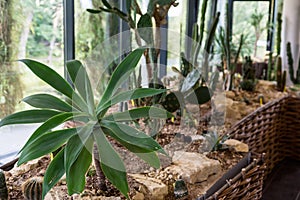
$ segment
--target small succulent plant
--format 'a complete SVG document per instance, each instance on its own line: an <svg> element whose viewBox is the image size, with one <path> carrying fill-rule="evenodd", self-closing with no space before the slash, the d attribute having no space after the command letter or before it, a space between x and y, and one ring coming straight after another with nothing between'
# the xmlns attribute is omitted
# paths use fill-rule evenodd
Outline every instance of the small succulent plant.
<svg viewBox="0 0 300 200"><path fill-rule="evenodd" d="M43 178L39 177L34 177L29 179L24 183L22 185L22 191L24 196L26 200L42 200L42 194Z"/></svg>
<svg viewBox="0 0 300 200"><path fill-rule="evenodd" d="M288 72L285 71L284 70L282 74L282 60L280 56L278 56L276 60L276 74L277 88L278 90L283 92L286 86L286 75L287 77L286 73Z"/></svg>
<svg viewBox="0 0 300 200"><path fill-rule="evenodd" d="M216 132L214 131L209 131L204 135L206 142L204 147L203 145L204 151L214 151L223 150L227 148L227 146L223 144L229 137L227 135L221 136Z"/></svg>
<svg viewBox="0 0 300 200"><path fill-rule="evenodd" d="M245 79L247 80L243 80L240 84L241 89L247 91L254 91L256 83L254 83L256 82L250 79L249 80Z"/></svg>
<svg viewBox="0 0 300 200"><path fill-rule="evenodd" d="M175 199L179 200L183 200L188 198L188 190L186 185L184 181L180 176L178 180L176 180L174 187L174 193Z"/></svg>
<svg viewBox="0 0 300 200"><path fill-rule="evenodd" d="M162 105L167 111L172 112L174 112L180 108L180 103L181 99L179 98L183 98L181 93L179 92L172 92L167 95L166 96L163 102L162 101Z"/></svg>
<svg viewBox="0 0 300 200"><path fill-rule="evenodd" d="M299 59L298 70L297 68L296 73L295 75L294 72L294 61L292 53L291 44L289 41L286 46L287 55L288 61L289 70L290 78L294 85L295 84L300 84L300 57ZM296 78L295 76L296 75Z"/></svg>

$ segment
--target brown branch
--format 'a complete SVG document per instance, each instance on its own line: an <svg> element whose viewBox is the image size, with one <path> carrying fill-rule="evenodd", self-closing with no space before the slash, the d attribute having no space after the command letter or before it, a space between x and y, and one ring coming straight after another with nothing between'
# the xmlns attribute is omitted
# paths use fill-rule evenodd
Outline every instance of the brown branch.
<svg viewBox="0 0 300 200"><path fill-rule="evenodd" d="M143 15L139 6L136 0L134 2L136 10L135 10L137 14L142 15Z"/></svg>

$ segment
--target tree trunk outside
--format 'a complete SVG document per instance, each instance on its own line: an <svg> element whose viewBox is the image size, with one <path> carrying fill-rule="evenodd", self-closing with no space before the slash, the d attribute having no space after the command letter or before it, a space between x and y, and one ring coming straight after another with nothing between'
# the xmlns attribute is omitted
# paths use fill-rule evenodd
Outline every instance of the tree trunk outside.
<svg viewBox="0 0 300 200"><path fill-rule="evenodd" d="M20 36L19 47L18 59L22 59L26 57L26 47L30 31L30 27L33 19L33 11L29 11L23 23L22 31Z"/></svg>
<svg viewBox="0 0 300 200"><path fill-rule="evenodd" d="M61 6L56 8L55 16L53 20L53 24L52 26L53 28L52 33L53 33L52 37L50 41L49 51L48 60L49 65L52 65L52 61L53 51L54 51L56 38L57 38L55 34L56 33L58 32L58 27L60 22L62 21L60 13L61 13L63 7Z"/></svg>
<svg viewBox="0 0 300 200"><path fill-rule="evenodd" d="M15 13L15 6L18 4L13 0L0 0L0 118L5 116L14 112L16 106L22 97L22 89L19 74L15 71L12 60L18 59L15 56L18 50L17 43L14 39L16 35L12 28L15 27L14 24L15 22L13 17Z"/></svg>

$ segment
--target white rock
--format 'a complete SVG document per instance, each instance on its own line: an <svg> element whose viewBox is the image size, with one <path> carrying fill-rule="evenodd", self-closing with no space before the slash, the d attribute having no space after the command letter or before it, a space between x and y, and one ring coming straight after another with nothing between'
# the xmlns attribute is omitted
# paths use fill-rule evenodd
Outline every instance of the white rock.
<svg viewBox="0 0 300 200"><path fill-rule="evenodd" d="M178 174L182 176L183 180L189 183L193 184L195 183L204 181L208 179L208 177L214 174L219 174L221 171L221 166L219 162L219 161L207 158L205 155L197 153L186 152L180 151L175 151L172 159L173 163L173 165L167 168L175 174Z"/></svg>
<svg viewBox="0 0 300 200"><path fill-rule="evenodd" d="M206 139L201 135L191 135L192 141L194 141L201 140L202 141Z"/></svg>
<svg viewBox="0 0 300 200"><path fill-rule="evenodd" d="M145 196L147 196L151 199L159 200L163 200L164 198L168 193L168 186L163 183L160 180L152 178L147 177L143 175L137 174L130 174L135 180L141 184L146 187L146 190L141 190L141 192L143 192ZM145 191L149 191L148 193Z"/></svg>
<svg viewBox="0 0 300 200"><path fill-rule="evenodd" d="M235 151L240 152L249 152L249 148L247 144L244 143L234 139L229 139L225 141L224 144L228 146L230 149L230 147L234 149Z"/></svg>
<svg viewBox="0 0 300 200"><path fill-rule="evenodd" d="M18 167L14 167L11 171L11 172L13 175L14 176L18 176L31 170L40 166L40 164L39 159L35 159L35 160L30 161Z"/></svg>
<svg viewBox="0 0 300 200"><path fill-rule="evenodd" d="M132 199L135 200L144 200L145 198L144 194L139 192L137 192L135 196L134 195Z"/></svg>

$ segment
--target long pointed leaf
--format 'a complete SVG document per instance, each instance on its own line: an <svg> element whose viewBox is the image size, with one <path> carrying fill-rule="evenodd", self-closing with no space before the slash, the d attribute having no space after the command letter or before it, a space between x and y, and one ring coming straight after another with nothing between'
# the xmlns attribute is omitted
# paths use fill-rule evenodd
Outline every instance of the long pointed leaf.
<svg viewBox="0 0 300 200"><path fill-rule="evenodd" d="M97 110L97 114L98 114L104 110L116 104L121 102L130 100L135 99L143 98L157 95L167 91L165 89L161 89L145 88L137 88L139 89L135 89L119 93L112 97L110 100L105 103L100 105L100 106Z"/></svg>
<svg viewBox="0 0 300 200"><path fill-rule="evenodd" d="M81 109L85 109L86 105L83 100L79 97L77 93L75 93L73 89L69 83L62 77L56 72L52 69L44 64L41 63L33 60L28 59L19 60L22 62L37 76L42 80L44 81L56 90L73 100Z"/></svg>
<svg viewBox="0 0 300 200"><path fill-rule="evenodd" d="M71 79L75 87L78 91L81 96L85 101L87 104L89 108L89 113L92 114L93 114L94 110L94 96L92 90L91 84L87 73L81 62L76 60L72 60L67 62L66 66Z"/></svg>
<svg viewBox="0 0 300 200"><path fill-rule="evenodd" d="M56 115L49 119L39 127L35 131L30 137L27 141L23 148L19 151L21 151L27 146L34 141L34 140L50 131L51 129L56 127L63 123L64 122L69 120L76 116L80 116L80 112L78 115L75 113L63 113Z"/></svg>
<svg viewBox="0 0 300 200"><path fill-rule="evenodd" d="M71 128L73 129L67 129L51 132L48 133L38 138L26 147L25 147L21 153L18 163L18 165L20 165L26 162L40 157L54 151L60 147L72 136L77 133L77 129L75 128Z"/></svg>
<svg viewBox="0 0 300 200"><path fill-rule="evenodd" d="M73 110L72 106L66 103L60 99L56 97L49 94L36 94L24 98L22 101L36 108L51 109L67 112L71 112Z"/></svg>
<svg viewBox="0 0 300 200"><path fill-rule="evenodd" d="M108 101L113 95L123 82L127 80L130 74L138 64L140 59L143 54L144 50L143 48L139 48L130 53L117 67L113 73L110 79L107 87L103 94L103 95L100 102L99 103L97 108L98 108L104 103Z"/></svg>
<svg viewBox="0 0 300 200"><path fill-rule="evenodd" d="M157 152L149 152L149 151L134 145L130 144L130 143L119 138L116 140L131 152L135 153L138 157L145 161L151 166L157 168L161 167L160 166L160 161L156 153ZM108 136L113 136L115 135L110 129L104 128L103 130L105 134L110 135Z"/></svg>
<svg viewBox="0 0 300 200"><path fill-rule="evenodd" d="M91 134L93 130L94 125L92 124L87 124L86 126L82 127L78 133L70 138L67 143L65 149L65 164L66 174L68 178L71 167L78 157L83 148Z"/></svg>
<svg viewBox="0 0 300 200"><path fill-rule="evenodd" d="M41 79L47 83L55 89L65 95L70 98L72 98L73 92L73 90L69 83L56 72L52 69L44 64L41 63L33 60L28 59L24 59L19 61L23 62L23 63L36 75Z"/></svg>
<svg viewBox="0 0 300 200"><path fill-rule="evenodd" d="M112 135L109 135L118 141L121 142L121 141L125 141L125 142L138 147L144 150L144 152L151 152L158 151L165 154L165 153L161 146L151 137L142 132L139 131L125 124L107 121L102 121L101 124L102 127L106 128L111 130Z"/></svg>
<svg viewBox="0 0 300 200"><path fill-rule="evenodd" d="M160 169L160 161L156 153L154 152L150 152L148 153L135 153L138 157L147 162L150 166L158 169L159 167Z"/></svg>
<svg viewBox="0 0 300 200"><path fill-rule="evenodd" d="M145 106L147 107L143 107L129 110L122 112L113 113L103 118L103 120L113 121L117 122L130 121L142 118L161 119L165 119L173 117L173 115L165 110L154 106L148 107L150 106Z"/></svg>
<svg viewBox="0 0 300 200"><path fill-rule="evenodd" d="M91 140L85 144L85 147L83 147L76 160L71 167L68 175L67 178L68 194L71 195L75 193L80 193L84 190L85 184L86 179L85 179L87 171L89 168L91 164L92 160L92 156L91 151L92 153L93 140Z"/></svg>
<svg viewBox="0 0 300 200"><path fill-rule="evenodd" d="M22 124L39 123L43 122L56 115L60 114L61 112L50 110L45 110L28 110L19 112L9 115L0 121L0 127L5 125L18 124Z"/></svg>
<svg viewBox="0 0 300 200"><path fill-rule="evenodd" d="M194 70L190 72L184 80L183 84L182 85L181 91L182 93L186 92L192 88L194 86L201 76L200 71L198 69L194 69Z"/></svg>
<svg viewBox="0 0 300 200"><path fill-rule="evenodd" d="M64 149L62 149L54 158L50 164L49 165L46 171L44 176L43 189L43 199L50 190L61 178L64 174L65 173L64 164Z"/></svg>
<svg viewBox="0 0 300 200"><path fill-rule="evenodd" d="M104 174L116 188L118 188L127 199L129 198L128 195L129 190L127 180L126 174L126 170L123 162L118 154L111 145L105 136L102 130L100 129L96 129L94 133L94 137L98 148L100 159L101 167Z"/></svg>

